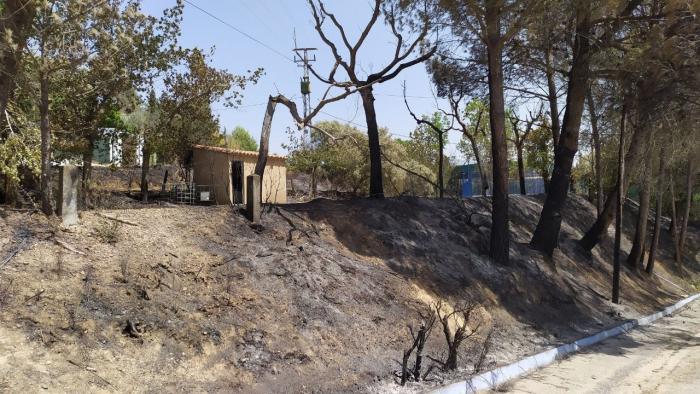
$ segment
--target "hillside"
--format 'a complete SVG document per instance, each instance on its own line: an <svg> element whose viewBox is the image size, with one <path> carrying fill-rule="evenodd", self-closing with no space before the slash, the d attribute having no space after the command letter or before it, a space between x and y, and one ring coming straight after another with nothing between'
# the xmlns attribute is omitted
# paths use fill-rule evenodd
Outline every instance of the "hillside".
<svg viewBox="0 0 700 394"><path fill-rule="evenodd" d="M63 231L39 214L0 209L0 263L15 250L19 252L0 269L0 391L15 392L62 392L85 386L94 392L357 392L394 390L393 373L410 339L406 325L416 327L429 304L443 299L450 307L477 300L482 306L482 329L468 342L458 365L469 373L488 330L495 326L484 368L494 366L657 309L695 290L685 280L697 277L700 233L692 228L688 248L694 258L681 269L670 263L670 241L664 233L657 278L625 271L622 286L622 307L609 303L611 240L607 239L589 255L574 244L594 219L595 208L580 197L570 198L565 211L560 251L549 261L526 245L541 209L542 197L511 197L512 238L510 267L493 266L486 256L489 227L488 200L477 198L463 201L408 198L336 201L322 199L265 210L262 227L251 227L241 215L228 207L183 207L148 205L135 209L83 212L81 225ZM437 328L426 345L426 353L440 359L446 345ZM622 248L629 251L633 218L629 209ZM437 374L435 384L452 376Z"/></svg>

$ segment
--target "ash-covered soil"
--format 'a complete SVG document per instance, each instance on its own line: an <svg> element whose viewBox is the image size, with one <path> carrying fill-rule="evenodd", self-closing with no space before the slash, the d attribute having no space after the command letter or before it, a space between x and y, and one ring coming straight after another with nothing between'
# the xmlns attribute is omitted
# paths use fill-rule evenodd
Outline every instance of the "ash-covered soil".
<svg viewBox="0 0 700 394"><path fill-rule="evenodd" d="M691 230L689 245L693 258L680 268L670 263L670 241L665 233L657 272L665 279L624 271L622 307L609 304L611 243L608 239L591 254L584 253L574 243L594 219L594 207L578 197L569 200L562 229L561 249L550 261L527 247L543 198L513 196L511 200L512 264L503 268L490 263L486 254L490 221L487 199L471 199L464 202L410 198L338 201L324 200L267 208L260 227L251 227L242 215L229 207L157 207L83 212L80 225L65 230L39 214L0 209L0 263L13 256L0 270L0 391L7 392L176 392L385 392L397 389L392 376L410 340L407 325L417 326L430 303L442 300L450 307L479 301L481 327L465 345L459 363L459 374L433 373L433 382L409 386L414 391L472 372L487 333L493 329L490 350L481 368L492 367L657 309L693 291L688 282L697 270L698 231ZM445 344L440 328L434 329L424 352L435 358L444 358ZM633 217L630 209L623 248L630 248Z"/></svg>

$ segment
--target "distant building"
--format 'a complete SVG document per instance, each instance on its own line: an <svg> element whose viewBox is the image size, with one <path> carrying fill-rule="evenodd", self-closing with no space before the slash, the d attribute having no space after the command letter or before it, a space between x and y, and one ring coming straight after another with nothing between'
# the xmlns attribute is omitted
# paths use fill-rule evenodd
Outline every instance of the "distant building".
<svg viewBox="0 0 700 394"><path fill-rule="evenodd" d="M483 187L479 170L476 164L468 164L455 167L452 174L451 181L453 185L459 192L461 197L466 197L479 196L483 195ZM541 194L545 193L544 182L543 178L531 170L525 170L525 177L526 194L529 195ZM508 186L508 194L520 194L519 178L509 179ZM489 183L486 195L491 195L491 186ZM492 177L488 175L488 180L491 181Z"/></svg>
<svg viewBox="0 0 700 394"><path fill-rule="evenodd" d="M114 129L104 129L101 137L96 140L93 150L93 162L98 164L120 166L128 166L132 165L141 166L143 161L143 136L128 135L122 139L121 135L116 133ZM150 164L152 165L158 162L158 157L155 152L151 154Z"/></svg>
<svg viewBox="0 0 700 394"><path fill-rule="evenodd" d="M100 164L105 164L107 165L112 164L117 166L121 166L122 160L123 144L121 138L114 136L109 137L100 138L95 141L95 144L93 150L93 162Z"/></svg>
<svg viewBox="0 0 700 394"><path fill-rule="evenodd" d="M224 148L199 145L193 145L191 163L193 181L195 185L208 186L213 195L212 199L218 204L242 204L246 203L246 177L253 174L258 157L258 152L237 150ZM286 156L269 154L263 178L261 196L264 203L287 203Z"/></svg>

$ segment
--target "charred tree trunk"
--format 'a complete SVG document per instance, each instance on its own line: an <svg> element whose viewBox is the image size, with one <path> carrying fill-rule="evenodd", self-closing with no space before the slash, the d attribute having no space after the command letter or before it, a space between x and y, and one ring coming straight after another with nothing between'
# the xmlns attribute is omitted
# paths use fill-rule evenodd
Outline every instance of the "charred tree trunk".
<svg viewBox="0 0 700 394"><path fill-rule="evenodd" d="M148 176L150 168L150 159L151 153L149 143L144 136L144 140L142 150L141 183L141 201L145 203L148 201L149 186L148 183Z"/></svg>
<svg viewBox="0 0 700 394"><path fill-rule="evenodd" d="M545 55L546 67L546 75L548 87L548 100L550 108L550 115L553 146L556 153L556 148L559 142L561 125L560 127L557 91L555 77L553 49L550 43L548 42Z"/></svg>
<svg viewBox="0 0 700 394"><path fill-rule="evenodd" d="M589 84L591 49L589 38L591 34L590 11L591 5L581 3L577 12L577 24L574 45L573 61L569 75L569 80L563 126L559 142L555 149L554 165L547 195L538 223L530 243L531 247L550 256L558 245L558 237L561 225L561 212L567 197L573 161L578 148L578 138L585 99Z"/></svg>
<svg viewBox="0 0 700 394"><path fill-rule="evenodd" d="M647 274L652 274L654 267L656 254L662 226L661 224L662 212L662 206L663 208L662 200L665 189L665 186L663 178L665 174L664 162L665 156L665 151L663 148L659 157L659 169L657 182L654 228L647 261L646 270Z"/></svg>
<svg viewBox="0 0 700 394"><path fill-rule="evenodd" d="M271 130L271 126L277 102L272 96L269 96L262 127L260 141L258 160L256 163L255 174L260 176L261 186L263 183L263 177L268 155L269 147L269 141ZM262 192L261 197L262 199Z"/></svg>
<svg viewBox="0 0 700 394"><path fill-rule="evenodd" d="M620 136L619 142L618 157L617 184L617 197L615 201L616 205L615 226L614 255L613 271L612 300L613 303L619 304L620 282L620 275L621 267L620 256L621 252L620 248L622 232L622 215L624 196L624 183L625 156L624 152L625 138L626 108L623 106L621 117Z"/></svg>
<svg viewBox="0 0 700 394"><path fill-rule="evenodd" d="M441 200L444 196L444 171L443 167L444 163L444 131L440 131L438 134L439 140L439 146L438 169L438 183L439 193L438 195Z"/></svg>
<svg viewBox="0 0 700 394"><path fill-rule="evenodd" d="M594 154L594 162L596 203L597 215L600 215L603 209L604 200L603 199L603 189L602 166L601 154L600 137L598 126L598 120L592 95L589 89L587 96L588 109L590 114L592 135Z"/></svg>
<svg viewBox="0 0 700 394"><path fill-rule="evenodd" d="M318 166L314 165L312 169L311 176L311 198L315 198L317 194L317 170Z"/></svg>
<svg viewBox="0 0 700 394"><path fill-rule="evenodd" d="M681 264L681 257L679 241L678 226L678 221L676 205L675 187L674 183L673 172L673 168L669 172L670 192L671 202L670 200L671 210L671 232L672 240L674 248L674 259L676 263Z"/></svg>
<svg viewBox="0 0 700 394"><path fill-rule="evenodd" d="M83 153L83 166L81 176L81 180L83 192L82 196L83 198L83 203L87 208L92 204L91 197L92 197L91 192L92 166L94 145L95 143L95 137L92 135L87 137L87 141L88 143L86 149Z"/></svg>
<svg viewBox="0 0 700 394"><path fill-rule="evenodd" d="M687 165L686 184L686 188L685 205L682 218L679 238L678 243L679 254L682 256L685 244L687 233L688 223L690 216L691 207L693 192L693 183L694 173L693 158L689 156Z"/></svg>
<svg viewBox="0 0 700 394"><path fill-rule="evenodd" d="M489 186L487 173L483 165L483 162L476 141L472 136L465 133L465 134L470 142L480 176L481 182L482 196L486 197Z"/></svg>
<svg viewBox="0 0 700 394"><path fill-rule="evenodd" d="M587 250L592 250L600 241L605 234L615 215L616 207L615 201L617 200L619 189L625 194L629 183L629 179L623 179L623 185L618 185L608 194L601 214L597 217L596 221L578 243ZM636 128L630 139L629 149L626 155L625 160L629 168L634 168L640 161L643 148L647 143L651 133L651 128L644 125Z"/></svg>
<svg viewBox="0 0 700 394"><path fill-rule="evenodd" d="M649 173L651 170L650 165L646 164L640 190L640 195L639 208L637 217L635 234L632 248L626 262L631 269L643 268L644 254L647 232L648 215L650 207L651 182Z"/></svg>
<svg viewBox="0 0 700 394"><path fill-rule="evenodd" d="M496 263L507 264L509 260L508 184L508 162L505 129L505 108L503 87L504 83L502 65L501 25L500 21L499 8L495 3L487 2L485 12L488 60L488 76L490 111L490 122L492 149L493 170L492 209L492 223L490 237L490 256Z"/></svg>
<svg viewBox="0 0 700 394"><path fill-rule="evenodd" d="M384 198L382 172L381 150L379 138L379 133L374 104L375 99L373 94L373 90L372 86L367 86L360 91L365 115L368 135L368 139L370 160L370 186L369 195L373 198Z"/></svg>
<svg viewBox="0 0 700 394"><path fill-rule="evenodd" d="M516 146L517 152L517 161L519 181L520 193L522 195L527 195L524 168L524 162L523 157L522 146L522 142Z"/></svg>
<svg viewBox="0 0 700 394"><path fill-rule="evenodd" d="M52 202L51 159L51 134L49 118L49 77L46 71L42 70L40 73L40 103L39 107L40 113L41 153L41 173L40 180L42 212L48 216L53 214Z"/></svg>
<svg viewBox="0 0 700 394"><path fill-rule="evenodd" d="M165 171L163 180L161 186L161 190L160 194L163 195L165 195L167 182L168 182L169 172L167 168Z"/></svg>

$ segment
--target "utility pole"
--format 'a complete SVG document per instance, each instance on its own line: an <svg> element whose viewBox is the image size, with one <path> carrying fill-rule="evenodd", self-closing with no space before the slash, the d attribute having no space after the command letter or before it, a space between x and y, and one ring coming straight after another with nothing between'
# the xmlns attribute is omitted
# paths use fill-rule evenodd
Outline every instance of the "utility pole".
<svg viewBox="0 0 700 394"><path fill-rule="evenodd" d="M310 111L310 80L309 75L310 63L317 61L314 53L311 58L310 53L317 50L317 48L310 48L296 47L292 50L295 52L294 61L297 65L303 69L303 74L301 78L300 87L303 103L303 115L305 119ZM304 129L308 133L308 127ZM296 39L295 41L295 46L296 46Z"/></svg>

